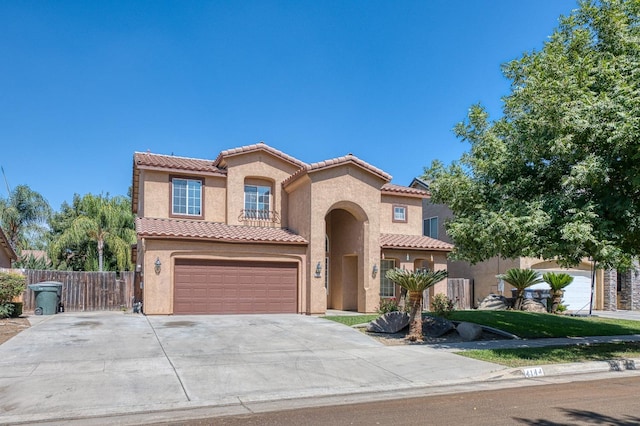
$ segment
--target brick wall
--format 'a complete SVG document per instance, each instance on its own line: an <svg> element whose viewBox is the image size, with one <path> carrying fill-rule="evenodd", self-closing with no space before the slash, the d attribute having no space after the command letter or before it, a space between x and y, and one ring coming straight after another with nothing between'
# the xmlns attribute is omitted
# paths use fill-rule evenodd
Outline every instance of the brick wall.
<svg viewBox="0 0 640 426"><path fill-rule="evenodd" d="M603 309L606 311L617 311L617 271L612 269L608 269L604 271L603 288L604 292L603 299Z"/></svg>

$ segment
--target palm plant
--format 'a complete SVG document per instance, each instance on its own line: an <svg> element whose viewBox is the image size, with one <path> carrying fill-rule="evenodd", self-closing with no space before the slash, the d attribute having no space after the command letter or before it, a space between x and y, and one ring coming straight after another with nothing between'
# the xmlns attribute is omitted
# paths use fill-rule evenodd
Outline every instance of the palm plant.
<svg viewBox="0 0 640 426"><path fill-rule="evenodd" d="M115 259L116 267L120 270L129 270L131 265L130 256L130 245L135 242L136 236L133 227L133 217L126 207L128 203L120 197L96 196L88 194L81 199L79 207L79 215L75 217L66 229L53 242L50 247L51 257L57 259L67 250L71 247L77 246L87 241L91 241L97 245L98 271L103 271L103 261L105 249L109 248Z"/></svg>
<svg viewBox="0 0 640 426"><path fill-rule="evenodd" d="M49 217L51 213L51 209L49 205L42 195L34 191L28 185L19 185L14 188L6 199L0 198L0 223L14 249L19 250L25 248L29 248L29 243L27 235L28 231L33 231L37 233L42 230L38 227L43 225Z"/></svg>
<svg viewBox="0 0 640 426"><path fill-rule="evenodd" d="M525 289L535 284L541 283L542 280L537 272L531 269L525 269L513 268L506 271L506 273L500 276L503 280L517 289L517 294L514 306L514 310L520 310L523 302Z"/></svg>
<svg viewBox="0 0 640 426"><path fill-rule="evenodd" d="M410 315L409 319L410 327L407 339L411 341L419 341L423 340L422 325L422 311L423 293L424 291L447 277L447 271L430 271L426 270L422 271L410 271L398 268L390 269L386 274L387 278L407 291L409 297Z"/></svg>
<svg viewBox="0 0 640 426"><path fill-rule="evenodd" d="M564 293L564 288L571 284L574 278L568 274L562 273L546 272L542 277L543 281L550 285L551 291L551 307L550 312L556 314L559 306L562 302L562 298Z"/></svg>

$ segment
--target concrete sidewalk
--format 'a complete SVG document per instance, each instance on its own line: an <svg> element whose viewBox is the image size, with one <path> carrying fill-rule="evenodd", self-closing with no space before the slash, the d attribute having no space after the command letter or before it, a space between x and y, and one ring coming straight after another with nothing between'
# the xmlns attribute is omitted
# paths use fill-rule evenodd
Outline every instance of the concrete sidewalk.
<svg viewBox="0 0 640 426"><path fill-rule="evenodd" d="M262 403L291 408L299 402L330 398L335 403L388 394L400 396L417 392L428 394L431 389L485 383L502 379L524 378L524 371L462 357L451 353L456 348L430 345L385 346L358 331L331 321L302 315L172 316L149 317L118 312L68 313L43 317L33 317L34 325L0 346L0 423L14 424L44 422L57 423L102 424L106 417L117 418L117 424L138 424L165 419L196 412L237 413ZM597 368L583 364L556 372L562 374L636 368L633 359L621 367L599 362ZM554 374L553 369L545 366L545 375ZM630 339L639 340L640 336L625 336Z"/></svg>

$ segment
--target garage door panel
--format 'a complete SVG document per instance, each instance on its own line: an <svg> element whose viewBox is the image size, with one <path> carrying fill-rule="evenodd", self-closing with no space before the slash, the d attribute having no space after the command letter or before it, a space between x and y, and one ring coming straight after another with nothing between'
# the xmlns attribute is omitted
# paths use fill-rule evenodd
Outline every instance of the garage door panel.
<svg viewBox="0 0 640 426"><path fill-rule="evenodd" d="M298 272L296 263L258 262L222 261L184 259L177 259L175 264L174 283L174 314L215 314L238 313L297 313L297 286Z"/></svg>

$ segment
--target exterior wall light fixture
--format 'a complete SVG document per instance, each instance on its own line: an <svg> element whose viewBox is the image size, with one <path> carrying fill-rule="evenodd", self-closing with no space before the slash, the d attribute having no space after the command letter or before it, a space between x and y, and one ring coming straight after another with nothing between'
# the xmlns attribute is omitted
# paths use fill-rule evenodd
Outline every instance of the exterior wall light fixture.
<svg viewBox="0 0 640 426"><path fill-rule="evenodd" d="M321 277L321 273L322 267L321 262L318 262L316 266L315 273L315 278L319 278Z"/></svg>
<svg viewBox="0 0 640 426"><path fill-rule="evenodd" d="M378 272L378 267L376 263L374 263L372 271L372 277L375 278Z"/></svg>
<svg viewBox="0 0 640 426"><path fill-rule="evenodd" d="M159 275L161 271L161 262L158 256L156 260L154 263L154 269L156 274Z"/></svg>

